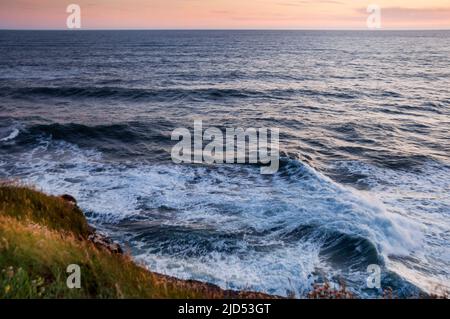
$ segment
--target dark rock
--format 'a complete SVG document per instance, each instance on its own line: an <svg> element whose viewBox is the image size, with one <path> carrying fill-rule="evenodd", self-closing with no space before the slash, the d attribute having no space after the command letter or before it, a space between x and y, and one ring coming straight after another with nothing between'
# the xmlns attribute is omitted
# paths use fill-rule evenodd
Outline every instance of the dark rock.
<svg viewBox="0 0 450 319"><path fill-rule="evenodd" d="M89 231L90 235L88 236L88 240L92 242L96 246L99 248L105 249L115 254L123 254L123 251L120 245L114 242L107 236L97 231L93 226L89 226ZM64 194L59 197L69 204L77 207L77 202L75 198L68 194Z"/></svg>
<svg viewBox="0 0 450 319"><path fill-rule="evenodd" d="M77 205L77 201L76 200L73 196L66 194L62 195L61 194L60 198L67 202L68 203L69 203L76 206Z"/></svg>
<svg viewBox="0 0 450 319"><path fill-rule="evenodd" d="M106 236L100 233L96 232L89 235L88 240L89 240L95 245L99 248L103 248L115 254L123 254L123 251L120 245L114 242Z"/></svg>
<svg viewBox="0 0 450 319"><path fill-rule="evenodd" d="M97 229L96 231L96 228L91 225L88 225L88 229L90 234L92 234L96 233Z"/></svg>

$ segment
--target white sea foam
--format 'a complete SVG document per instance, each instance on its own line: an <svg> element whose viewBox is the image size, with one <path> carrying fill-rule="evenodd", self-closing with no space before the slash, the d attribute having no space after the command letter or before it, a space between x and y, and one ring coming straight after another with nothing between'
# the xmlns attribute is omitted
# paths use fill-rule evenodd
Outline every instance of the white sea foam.
<svg viewBox="0 0 450 319"><path fill-rule="evenodd" d="M212 252L198 258L179 258L175 256L171 256L156 254L143 254L136 257L147 264L149 268L157 272L171 275L184 279L196 279L216 284L225 289L244 290L251 290L280 295L287 295L289 291L295 292L299 297L309 290L316 277L311 275L320 264L318 253L318 248L311 243L304 243L295 247L289 247L259 254L250 251L246 256L226 255L216 252Z"/></svg>
<svg viewBox="0 0 450 319"><path fill-rule="evenodd" d="M387 258L389 268L431 293L442 287L450 290L450 248L448 244L450 227L450 168L445 165L433 162L426 163L417 172L407 172L378 167L369 164L358 162L343 162L336 164L339 168L350 173L365 176L358 182L369 186L371 197L384 206L386 211L397 220L397 224L403 226L399 230L402 237L415 242L420 235L422 244L412 248L409 257L417 262L406 263L396 258ZM419 235L416 227L411 227L411 223L422 225ZM388 252L392 255L398 255L398 246Z"/></svg>
<svg viewBox="0 0 450 319"><path fill-rule="evenodd" d="M9 141L14 139L18 136L20 132L19 129L15 128L10 132L10 134L9 135L5 137L0 139L0 142L4 142Z"/></svg>
<svg viewBox="0 0 450 319"><path fill-rule="evenodd" d="M176 276L203 280L207 279L224 287L239 287L251 281L256 289L285 295L289 280L293 282L295 292L300 293L309 287L312 274L315 270L327 267L320 262L320 241L298 240L295 245L282 242L278 237L304 225L313 225L318 228L365 238L374 244L386 260L390 254L409 256L412 252L424 250L421 227L401 214L387 210L384 203L369 193L364 193L343 187L305 164L291 160L285 171L271 177L260 176L256 167L233 165L214 167L165 164L143 165L113 165L106 163L99 152L82 150L70 143L42 140L40 144L15 164L18 174L47 192L55 194L70 193L78 199L81 206L96 223L118 223L124 219L153 216L160 225L196 230L204 230L219 234L247 233L250 229L259 232L269 231L265 238L245 237L239 239L254 248L247 250L248 256L239 255L217 251L208 251L200 258L169 256L166 251L139 250L139 258L143 260L154 270ZM267 246L271 241L275 242L275 249L260 252L254 247ZM146 244L135 240L133 244L137 246ZM168 209L162 213L159 211L162 207ZM176 237L172 244L177 245Z"/></svg>

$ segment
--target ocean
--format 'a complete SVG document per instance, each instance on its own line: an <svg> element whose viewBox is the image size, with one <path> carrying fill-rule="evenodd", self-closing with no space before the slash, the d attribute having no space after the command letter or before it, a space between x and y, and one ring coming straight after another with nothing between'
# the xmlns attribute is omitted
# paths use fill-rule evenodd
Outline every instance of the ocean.
<svg viewBox="0 0 450 319"><path fill-rule="evenodd" d="M344 283L351 291L368 298L382 296L382 290L367 287L368 265L380 265L382 289L391 287L397 296L404 297L450 289L450 31L218 31L0 31L0 178L20 181L54 195L66 193L74 196L92 224L116 240L151 270L180 278L206 281L228 289L254 290L274 294L304 296L316 282ZM209 165L197 164L175 164L171 159L171 132L178 127L191 129L195 119L202 119L204 127L274 127L280 130L280 170L274 175L261 175L258 165L234 164Z"/></svg>

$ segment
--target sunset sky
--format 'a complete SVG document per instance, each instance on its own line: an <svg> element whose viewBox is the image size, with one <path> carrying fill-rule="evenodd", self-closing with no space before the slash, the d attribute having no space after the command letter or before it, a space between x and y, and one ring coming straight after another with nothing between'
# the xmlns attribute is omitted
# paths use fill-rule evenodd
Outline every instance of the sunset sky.
<svg viewBox="0 0 450 319"><path fill-rule="evenodd" d="M89 29L365 29L368 15L366 11L368 5L374 3L382 8L382 28L389 29L450 29L450 0L372 0L368 1L360 0L67 0L0 0L0 29L65 29L67 16L66 9L69 4L77 4L81 7L82 29Z"/></svg>

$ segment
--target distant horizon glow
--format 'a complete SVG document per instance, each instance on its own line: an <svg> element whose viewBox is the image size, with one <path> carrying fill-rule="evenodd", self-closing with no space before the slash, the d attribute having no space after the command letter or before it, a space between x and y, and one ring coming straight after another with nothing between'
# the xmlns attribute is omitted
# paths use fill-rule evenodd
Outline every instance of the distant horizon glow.
<svg viewBox="0 0 450 319"><path fill-rule="evenodd" d="M1 0L0 5L0 29L66 29L66 20L68 16L66 9L69 4L77 4L81 7L82 29L156 29L269 29L358 30L367 29L366 21L369 14L366 10L369 4L378 4L381 8L382 29L414 30L423 29L450 29L450 5L447 0L430 0L426 2L415 0L378 0L362 1L340 0L250 0L246 2L235 0L73 0L64 1L57 0Z"/></svg>

